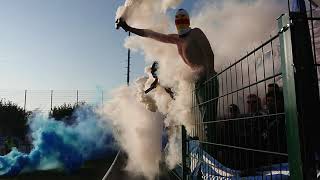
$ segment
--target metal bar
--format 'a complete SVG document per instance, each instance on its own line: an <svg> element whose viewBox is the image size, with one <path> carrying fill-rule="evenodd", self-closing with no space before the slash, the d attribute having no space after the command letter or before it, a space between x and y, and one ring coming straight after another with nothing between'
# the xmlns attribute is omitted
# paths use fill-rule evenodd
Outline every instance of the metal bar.
<svg viewBox="0 0 320 180"><path fill-rule="evenodd" d="M79 99L79 91L77 89L76 94L76 104L78 107Z"/></svg>
<svg viewBox="0 0 320 180"><path fill-rule="evenodd" d="M210 80L218 76L229 69L233 66L237 64L251 55L256 51L262 48L262 47L267 45L268 44L272 41L279 37L279 33L277 34L268 40L266 41L261 45L256 48L252 51L248 53L244 56L238 60L230 66L226 68L220 72L210 78L207 79L203 84L208 82Z"/></svg>
<svg viewBox="0 0 320 180"><path fill-rule="evenodd" d="M316 64L316 54L315 41L314 26L313 21L314 21L313 17L313 13L312 6L311 2L309 3L310 5L310 14L312 19L311 20L311 24L312 40L313 55L313 59Z"/></svg>
<svg viewBox="0 0 320 180"><path fill-rule="evenodd" d="M104 103L104 92L102 90L101 95L102 106Z"/></svg>
<svg viewBox="0 0 320 180"><path fill-rule="evenodd" d="M130 84L130 60L131 56L130 58L131 51L129 47L128 51L128 55L127 68L127 86L131 85ZM130 38L131 35L129 31L128 35Z"/></svg>
<svg viewBox="0 0 320 180"><path fill-rule="evenodd" d="M296 96L297 94L296 100L298 104L298 119L300 131L301 156L303 165L303 174L305 179L314 179L317 174L316 166L317 166L314 153L318 151L320 147L313 137L319 137L319 132L317 128L314 124L314 119L318 114L318 110L320 109L319 88L316 68L314 66L314 62L312 50L312 44L310 34L309 24L306 19L307 15L306 13L290 13L290 19L293 25L291 29L291 33L293 54L293 61L295 68L295 80Z"/></svg>
<svg viewBox="0 0 320 180"><path fill-rule="evenodd" d="M51 90L50 104L50 108L52 112L53 104L53 90Z"/></svg>
<svg viewBox="0 0 320 180"><path fill-rule="evenodd" d="M320 20L320 17L307 17L309 18L305 18L308 20Z"/></svg>
<svg viewBox="0 0 320 180"><path fill-rule="evenodd" d="M187 141L186 136L186 130L184 126L182 124L181 128L182 142L182 180L186 180L187 172L186 157L187 159L186 145Z"/></svg>
<svg viewBox="0 0 320 180"><path fill-rule="evenodd" d="M267 78L259 81L255 83L250 84L246 86L234 91L227 94L222 95L218 97L214 98L199 104L200 107L202 105L208 103L212 101L223 97L237 92L238 91L240 91L255 85L265 81L281 75L281 73L279 73L273 76L270 76Z"/></svg>
<svg viewBox="0 0 320 180"><path fill-rule="evenodd" d="M212 123L216 123L230 121L236 121L245 120L257 118L260 119L266 117L281 116L285 115L285 113L279 113L275 114L268 114L264 115L252 116L240 118L236 118L224 119L208 122L203 122L202 124Z"/></svg>
<svg viewBox="0 0 320 180"><path fill-rule="evenodd" d="M241 63L241 80L242 84L241 84L243 88L244 84L243 69L243 62L241 61L240 65ZM243 89L242 93L243 99L243 103L242 101L243 105L242 103L243 107L244 111L243 109L244 114L246 111L245 104L246 106L245 99L245 94Z"/></svg>
<svg viewBox="0 0 320 180"><path fill-rule="evenodd" d="M248 151L259 152L264 153L277 155L284 156L288 156L288 154L284 153L269 151L256 149L241 147L234 146L230 145L215 143L203 141L199 141L200 143L205 144L213 145L218 146L227 147L231 148L244 150Z"/></svg>
<svg viewBox="0 0 320 180"><path fill-rule="evenodd" d="M281 63L281 67L283 75L283 86L285 109L285 113L287 134L287 138L288 154L290 174L290 179L297 180L303 180L303 175L301 154L300 147L299 128L297 110L297 103L295 98L296 96L294 76L293 57L292 50L291 31L290 29L280 35L280 45ZM281 16L278 20L278 28L280 29L284 27L285 25L290 23L289 16L286 14Z"/></svg>
<svg viewBox="0 0 320 180"><path fill-rule="evenodd" d="M26 111L26 107L27 99L27 90L25 90L24 97L24 111Z"/></svg>
<svg viewBox="0 0 320 180"><path fill-rule="evenodd" d="M178 177L180 176L173 171L171 170L168 172L173 175L178 179L180 180L181 178L182 177Z"/></svg>

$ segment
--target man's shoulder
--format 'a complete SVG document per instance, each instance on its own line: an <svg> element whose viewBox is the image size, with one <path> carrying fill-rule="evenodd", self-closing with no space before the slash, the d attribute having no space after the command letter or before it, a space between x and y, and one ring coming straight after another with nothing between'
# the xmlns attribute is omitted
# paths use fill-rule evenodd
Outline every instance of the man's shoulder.
<svg viewBox="0 0 320 180"><path fill-rule="evenodd" d="M206 36L203 31L199 28L194 28L191 30L192 34L193 34L197 36L206 37Z"/></svg>
<svg viewBox="0 0 320 180"><path fill-rule="evenodd" d="M203 32L200 28L196 27L191 29L193 30L191 31L195 32L199 32L203 33Z"/></svg>

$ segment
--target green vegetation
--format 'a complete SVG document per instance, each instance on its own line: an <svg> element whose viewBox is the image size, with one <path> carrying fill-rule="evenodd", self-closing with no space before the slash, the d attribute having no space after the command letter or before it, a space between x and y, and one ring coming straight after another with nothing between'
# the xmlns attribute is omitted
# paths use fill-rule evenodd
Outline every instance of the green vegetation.
<svg viewBox="0 0 320 180"><path fill-rule="evenodd" d="M49 116L51 118L53 118L58 121L62 121L66 123L67 124L72 124L74 122L75 118L73 115L75 111L78 107L83 106L86 104L84 103L78 103L80 104L75 104L73 105L69 104L65 104L58 106L55 107L50 111Z"/></svg>
<svg viewBox="0 0 320 180"><path fill-rule="evenodd" d="M31 112L25 112L23 108L9 101L7 102L3 101L5 100L0 100L0 118L1 116L0 123L0 135L6 137L16 137L22 139L24 139L27 132L27 122L29 115L30 117Z"/></svg>

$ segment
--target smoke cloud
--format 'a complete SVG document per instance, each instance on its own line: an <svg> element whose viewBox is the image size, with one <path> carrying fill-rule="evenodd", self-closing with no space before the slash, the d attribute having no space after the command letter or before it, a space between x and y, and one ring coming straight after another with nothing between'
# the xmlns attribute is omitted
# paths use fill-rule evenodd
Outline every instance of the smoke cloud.
<svg viewBox="0 0 320 180"><path fill-rule="evenodd" d="M201 28L205 33L210 41L215 54L215 68L218 72L225 68L251 51L256 47L278 32L277 19L279 16L287 11L287 1L283 0L272 0L268 1L260 0L249 1L233 0L228 1L202 1L197 8L193 10L193 15L191 20L192 26ZM264 52L258 51L253 55L244 61L242 75L240 71L240 63L237 67L237 71L233 67L232 74L233 83L224 83L224 90L220 85L220 94L226 93L225 90L235 90L236 87L240 88L248 85L256 80L261 80L265 77L271 76L280 72L279 42L273 42L273 48L269 45L264 48ZM242 113L246 113L243 102L246 97L250 92L245 89L244 96L229 98L229 102L223 102L226 104L237 103ZM261 99L263 99L265 94L265 88L263 82L257 86L251 87L250 91L255 94L258 92ZM243 84L234 81L236 74L241 78L243 74ZM219 109L220 113L229 111L221 107ZM238 98L239 102L234 101ZM224 75L224 80L227 78ZM273 83L271 81L267 83ZM276 83L281 84L281 82Z"/></svg>
<svg viewBox="0 0 320 180"><path fill-rule="evenodd" d="M194 83L197 78L196 73L183 63L175 45L165 44L150 39L132 36L125 40L125 47L142 53L145 57L145 61L147 65L156 60L160 63L158 74L161 86L152 91L147 95L143 95L143 90L147 89L152 81L150 76L138 79L134 87L123 87L115 91L113 101L106 107L104 111L120 131L117 139L129 156L128 169L134 172L140 172L150 178L157 173L160 155L151 156L156 152L161 153L154 149L150 151L144 147L160 147L159 142L163 122L166 127L176 127L183 124L190 133L194 118L191 112L191 96ZM194 8L191 13L191 26L202 29L208 37L215 55L215 69L219 72L221 68L227 66L230 62L244 54L262 41L268 39L271 33L277 31L276 18L286 10L286 0L274 0L266 1L262 0L248 1L233 0L227 1L211 1L194 1ZM181 0L155 0L151 1L145 0L127 0L123 6L119 7L116 18L123 17L129 25L138 28L149 29L165 34L176 33L173 27L175 18L168 15L168 9L179 7ZM180 131L176 128L168 128L169 140L165 156L168 166L172 168L181 161L180 157L179 136ZM170 87L175 92L175 100L171 99L162 87ZM139 165L133 166L136 162L129 162L133 160L139 161ZM151 134L139 133L140 129ZM139 152L144 152L144 156L138 156ZM153 160L147 160L146 156ZM141 167L151 167L146 169Z"/></svg>
<svg viewBox="0 0 320 180"><path fill-rule="evenodd" d="M126 169L136 175L143 175L150 179L152 179L159 171L159 163L161 159L161 141L163 116L158 112L153 112L149 110L154 110L154 106L153 101L148 101L152 98L145 97L141 97L139 93L139 86L138 84L131 87L121 87L113 92L113 100L107 104L102 113L106 113L108 118L111 119L116 130L115 132L115 136L118 141L120 146L128 155L128 161ZM144 98L143 100L139 98Z"/></svg>
<svg viewBox="0 0 320 180"><path fill-rule="evenodd" d="M40 170L59 169L71 172L80 168L86 160L98 158L107 154L112 155L116 153L116 148L114 145L114 141L111 130L109 125L97 115L94 108L82 107L75 112L74 116L76 119L74 125L67 125L63 122L48 118L40 114L35 114L29 121L29 125L33 142L32 141L33 149L28 153L24 153L20 152L15 148L8 154L4 156L0 156L0 175L14 176L24 172L28 172L36 170Z"/></svg>

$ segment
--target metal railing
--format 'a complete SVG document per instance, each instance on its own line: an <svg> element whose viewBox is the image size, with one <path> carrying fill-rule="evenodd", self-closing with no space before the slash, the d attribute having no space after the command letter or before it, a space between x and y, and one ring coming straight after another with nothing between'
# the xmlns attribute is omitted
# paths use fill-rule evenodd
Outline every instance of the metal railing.
<svg viewBox="0 0 320 180"><path fill-rule="evenodd" d="M319 88L320 86L320 43L320 7L316 7L311 4L313 3L309 3L307 16L309 24L311 40L312 44L313 55L314 65L316 69L317 73L318 82ZM319 90L319 94L320 96L320 92Z"/></svg>
<svg viewBox="0 0 320 180"><path fill-rule="evenodd" d="M53 108L65 104L71 104L71 105L79 103L84 102L88 104L100 105L106 103L109 99L107 96L107 92L100 90L8 90L0 89L0 100L8 102L12 102L18 105L23 108L27 111L32 111L49 112Z"/></svg>
<svg viewBox="0 0 320 180"><path fill-rule="evenodd" d="M192 100L193 104L192 110L196 117L192 132L189 132L190 136L197 139L200 147L197 153L189 152L190 163L189 168L192 172L199 164L207 169L201 169L202 176L229 177L236 177L263 176L274 173L275 166L279 166L279 170L278 174L282 175L283 168L288 161L288 155L286 149L284 107L283 100L280 52L279 33L235 62L212 77L200 83L198 82L194 91ZM204 154L214 158L210 161L206 160ZM229 167L225 171L223 167Z"/></svg>

